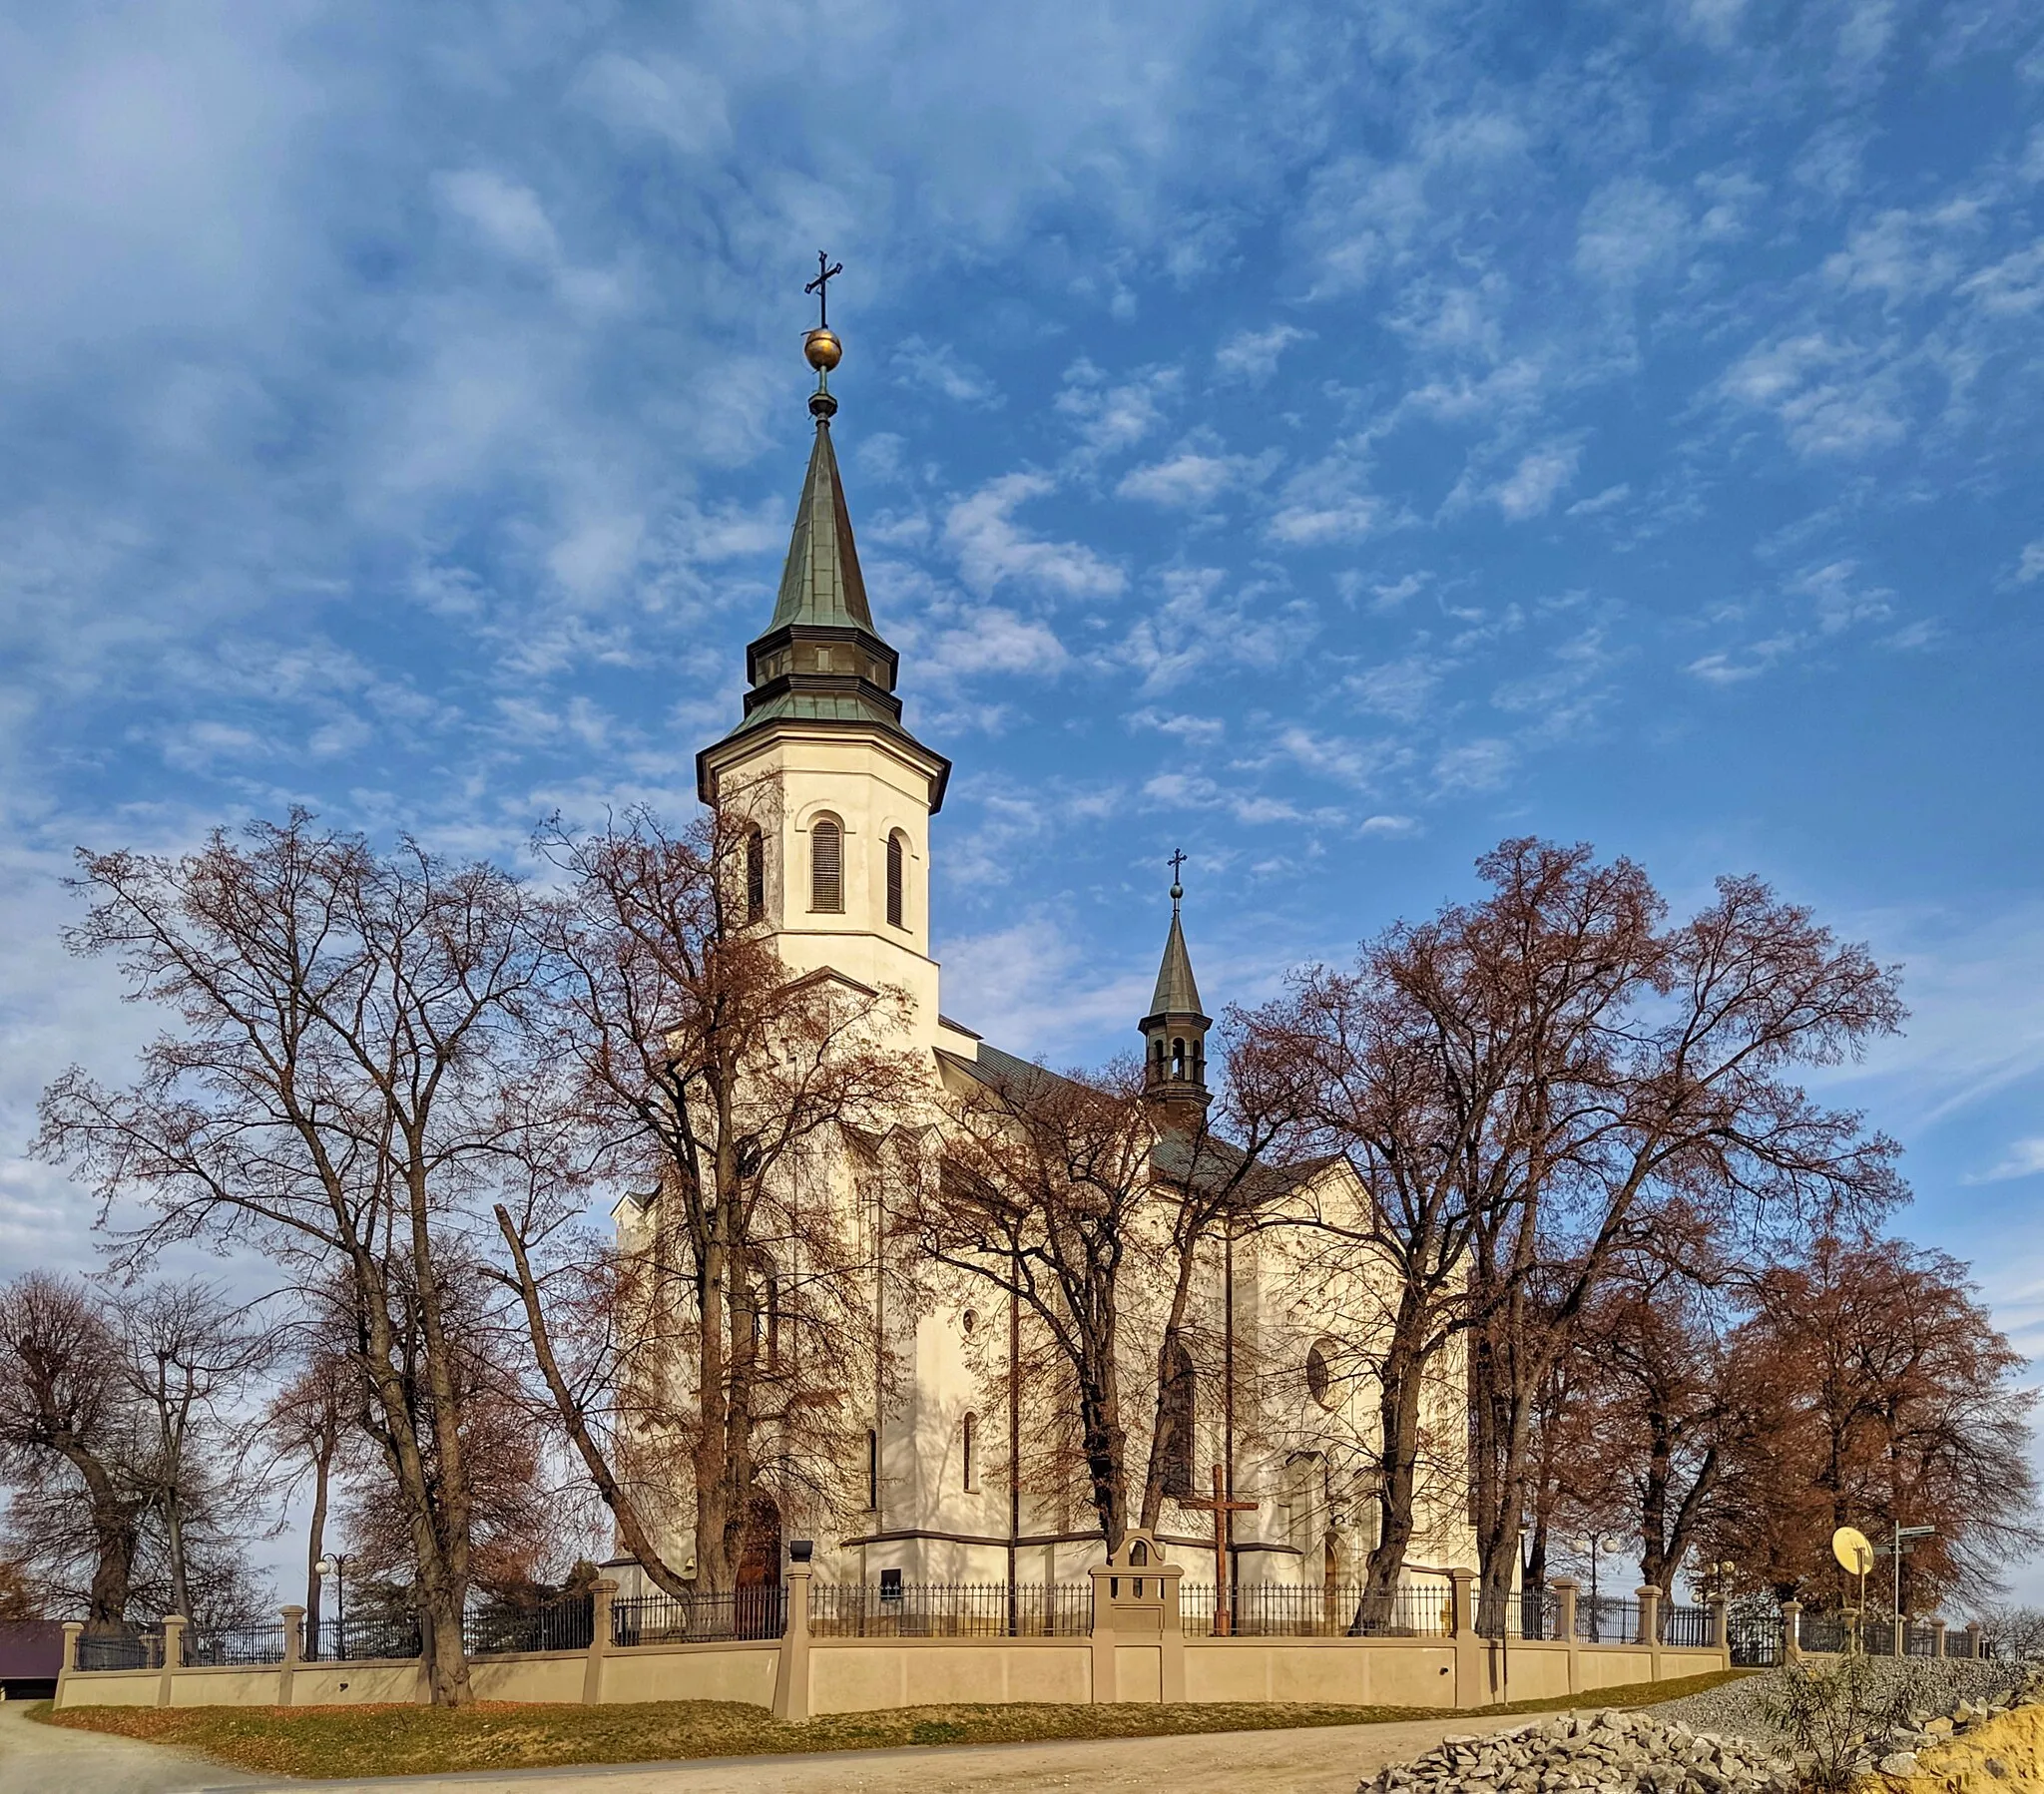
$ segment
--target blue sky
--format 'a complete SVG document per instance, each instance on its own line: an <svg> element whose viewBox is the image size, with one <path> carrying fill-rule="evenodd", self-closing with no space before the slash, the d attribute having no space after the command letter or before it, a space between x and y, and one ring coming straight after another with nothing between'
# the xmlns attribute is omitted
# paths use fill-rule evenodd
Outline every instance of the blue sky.
<svg viewBox="0 0 2044 1794"><path fill-rule="evenodd" d="M1163 938L1167 852L1189 851L1187 925L1209 1005L1268 993L1285 969L1471 889L1470 861L1503 835L1535 831L1639 857L1680 905L1724 871L1757 871L1906 969L1910 1033L1826 1084L1907 1142L1914 1235L1972 1258L2005 1326L2044 1352L2044 893L2039 893L2044 646L2044 18L2023 0L1578 5L29 5L7 0L0 39L0 1258L89 1263L85 1205L21 1152L40 1082L72 1058L118 1074L147 1020L55 947L73 845L180 846L214 823L306 801L333 820L514 859L537 818L640 797L686 807L694 750L738 715L742 645L766 616L805 455L802 285L820 245L842 258L838 443L879 627L901 652L910 722L958 763L934 847L947 1009L1013 1048L1068 1063L1129 1049Z"/></svg>

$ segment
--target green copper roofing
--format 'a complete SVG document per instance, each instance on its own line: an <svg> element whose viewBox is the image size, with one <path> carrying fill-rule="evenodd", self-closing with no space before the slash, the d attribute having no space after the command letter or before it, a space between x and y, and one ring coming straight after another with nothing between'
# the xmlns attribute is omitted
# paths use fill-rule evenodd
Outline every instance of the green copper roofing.
<svg viewBox="0 0 2044 1794"><path fill-rule="evenodd" d="M769 631L790 624L816 624L873 628L826 417L820 415Z"/></svg>
<svg viewBox="0 0 2044 1794"><path fill-rule="evenodd" d="M1178 907L1175 902L1170 929L1150 1010L1151 1016L1204 1014L1181 925Z"/></svg>

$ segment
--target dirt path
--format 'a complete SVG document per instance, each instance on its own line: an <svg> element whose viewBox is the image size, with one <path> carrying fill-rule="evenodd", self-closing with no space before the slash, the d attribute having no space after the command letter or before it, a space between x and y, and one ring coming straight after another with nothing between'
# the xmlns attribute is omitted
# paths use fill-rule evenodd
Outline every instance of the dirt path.
<svg viewBox="0 0 2044 1794"><path fill-rule="evenodd" d="M336 1782L267 1784L279 1790L317 1787L324 1794L372 1794L378 1790L442 1791L446 1794L1037 1794L1068 1790L1171 1794L1352 1794L1359 1779L1387 1763L1420 1753L1451 1732L1488 1732L1528 1722L1525 1718L1446 1716L1436 1719L1373 1725L1141 1739L926 1748L720 1760L698 1763L535 1770Z"/></svg>
<svg viewBox="0 0 2044 1794"><path fill-rule="evenodd" d="M256 1776L158 1746L110 1736L33 1723L25 1718L25 1703L0 1701L0 1794L189 1794L220 1788L245 1789L258 1784Z"/></svg>

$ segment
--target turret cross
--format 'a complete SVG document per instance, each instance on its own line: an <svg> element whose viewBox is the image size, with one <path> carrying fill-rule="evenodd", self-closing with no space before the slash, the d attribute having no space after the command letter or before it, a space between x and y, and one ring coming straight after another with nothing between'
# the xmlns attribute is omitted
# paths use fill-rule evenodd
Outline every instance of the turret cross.
<svg viewBox="0 0 2044 1794"><path fill-rule="evenodd" d="M818 250L819 273L817 277L804 286L804 293L813 293L818 297L819 309L819 329L827 329L827 281L842 272L841 263L831 263L824 251Z"/></svg>
<svg viewBox="0 0 2044 1794"><path fill-rule="evenodd" d="M1232 1547L1232 1521L1234 1513L1255 1511L1261 1504L1227 1499L1225 1471L1220 1464L1213 1466L1213 1496L1211 1500L1180 1497L1177 1502L1182 1509L1212 1513L1214 1517L1214 1546L1216 1566L1216 1595L1214 1636L1232 1635L1233 1597L1230 1558Z"/></svg>

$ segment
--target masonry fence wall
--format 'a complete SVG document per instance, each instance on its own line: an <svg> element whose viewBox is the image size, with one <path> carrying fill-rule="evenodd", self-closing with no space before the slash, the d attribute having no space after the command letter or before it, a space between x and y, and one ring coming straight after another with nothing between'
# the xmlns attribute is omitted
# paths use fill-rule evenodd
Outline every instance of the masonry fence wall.
<svg viewBox="0 0 2044 1794"><path fill-rule="evenodd" d="M784 1718L930 1704L997 1702L1314 1702L1452 1709L1690 1676L1755 1658L1721 1601L1662 1615L1658 1590L1644 1587L1622 1610L1581 1611L1572 1581L1480 1620L1470 1574L1456 1570L1401 1590L1395 1602L1371 1612L1350 1589L1240 1589L1219 1609L1212 1587L1182 1586L1179 1569L1144 1556L1095 1569L1090 1603L1085 1588L891 1589L812 1583L808 1566L791 1567L785 1587L697 1602L616 1599L616 1584L601 1581L590 1599L480 1637L470 1673L479 1700L592 1704L710 1698L754 1704ZM418 1654L338 1659L306 1649L302 1608L285 1607L277 1626L207 1640L174 1615L141 1639L99 1640L68 1624L57 1706L331 1705L427 1701L426 1669ZM1979 1654L1979 1627L1951 1633L1934 1623L1889 1639L1908 1654ZM1789 1604L1770 1659L1807 1655L1832 1642Z"/></svg>

